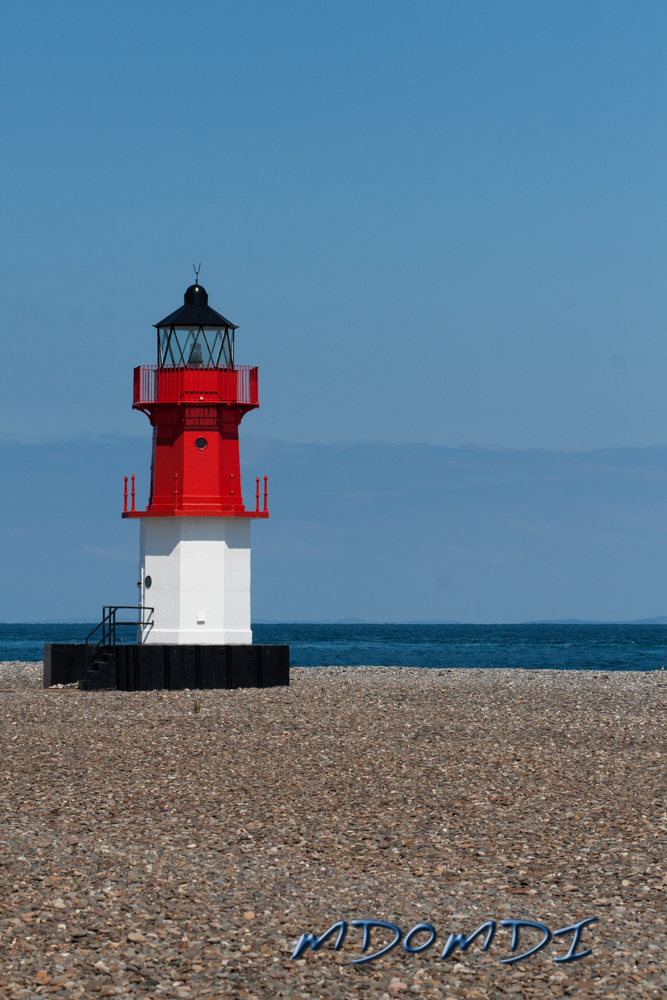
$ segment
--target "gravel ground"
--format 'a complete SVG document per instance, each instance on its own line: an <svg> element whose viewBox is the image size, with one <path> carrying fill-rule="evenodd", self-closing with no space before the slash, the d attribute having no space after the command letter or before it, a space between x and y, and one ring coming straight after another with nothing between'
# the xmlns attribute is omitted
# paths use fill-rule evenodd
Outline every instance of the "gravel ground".
<svg viewBox="0 0 667 1000"><path fill-rule="evenodd" d="M2 665L1 877L2 885L0 984L3 997L149 996L257 998L445 998L666 996L665 933L667 891L664 732L667 696L657 674L378 668L293 669L291 688L205 692L87 693L71 689L29 690L30 672ZM593 956L562 966L552 960L570 947L571 934L516 965L499 964L509 953L510 931L501 927L486 954L480 941L442 961L440 954L450 931L471 933L484 919L527 918L561 929L590 915L600 919L583 933L580 948L593 948ZM341 951L333 952L333 939L293 961L289 957L302 931L322 932L338 919L386 919L405 931L426 920L439 932L435 946L411 956L399 946L378 960L359 966L361 931L351 927ZM523 933L517 954L540 939ZM370 950L390 939L374 931Z"/></svg>
<svg viewBox="0 0 667 1000"><path fill-rule="evenodd" d="M39 662L11 661L0 661L0 690L13 689L11 690L41 689L43 682L43 664Z"/></svg>

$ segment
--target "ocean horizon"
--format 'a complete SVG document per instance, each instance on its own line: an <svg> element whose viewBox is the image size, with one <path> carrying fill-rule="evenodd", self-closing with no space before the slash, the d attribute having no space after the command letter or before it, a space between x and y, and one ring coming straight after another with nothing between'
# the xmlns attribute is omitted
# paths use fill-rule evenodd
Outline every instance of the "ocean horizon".
<svg viewBox="0 0 667 1000"><path fill-rule="evenodd" d="M667 615L650 618L609 620L599 619L541 619L513 622L469 622L461 620L433 619L399 620L346 618L338 619L270 619L260 618L253 620L251 628L257 625L377 625L400 626L423 625L464 625L472 627L490 625L503 626L520 625L667 625ZM26 620L15 622L0 622L0 626L29 625L96 625L100 618L81 618L61 619Z"/></svg>
<svg viewBox="0 0 667 1000"><path fill-rule="evenodd" d="M445 623L291 622L253 622L253 641L259 644L289 644L291 666L396 666L445 669L458 668L484 669L505 668L530 669L641 671L657 670L667 662L667 619L651 619L632 622L605 623L572 621L494 624ZM96 622L76 622L0 623L0 661L39 662L43 657L43 644L49 642L83 642ZM136 642L136 630L130 626L118 628L118 641Z"/></svg>

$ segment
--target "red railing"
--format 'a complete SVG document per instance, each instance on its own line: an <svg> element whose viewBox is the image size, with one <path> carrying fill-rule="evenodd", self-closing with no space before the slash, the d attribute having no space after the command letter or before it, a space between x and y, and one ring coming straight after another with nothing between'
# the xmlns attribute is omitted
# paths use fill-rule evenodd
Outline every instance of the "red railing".
<svg viewBox="0 0 667 1000"><path fill-rule="evenodd" d="M131 475L131 480L132 484L131 489L131 512L135 512L135 475ZM127 501L128 503L128 477L124 476L124 513L128 513Z"/></svg>
<svg viewBox="0 0 667 1000"><path fill-rule="evenodd" d="M268 514L268 477L264 475L264 501L263 512ZM256 477L256 507L255 512L260 514L260 477Z"/></svg>
<svg viewBox="0 0 667 1000"><path fill-rule="evenodd" d="M254 515L268 517L268 476L264 475L263 508L260 511L260 477L256 477L256 491L255 495L256 505L254 512L230 513L230 516L253 517ZM131 475L131 506L128 512L128 476L124 477L123 514L136 514L135 475ZM179 502L179 474L175 471L174 478L174 512L183 509L182 497ZM142 511L139 516L150 516ZM148 512L148 506L145 511Z"/></svg>
<svg viewBox="0 0 667 1000"><path fill-rule="evenodd" d="M123 491L123 513L127 515L127 476L125 476L125 488ZM134 476L132 476L132 514L136 509L135 505L134 484Z"/></svg>
<svg viewBox="0 0 667 1000"><path fill-rule="evenodd" d="M212 368L203 368L184 366L162 366L138 366L134 371L134 405L168 402L211 402L258 404L258 371L256 367L243 366Z"/></svg>

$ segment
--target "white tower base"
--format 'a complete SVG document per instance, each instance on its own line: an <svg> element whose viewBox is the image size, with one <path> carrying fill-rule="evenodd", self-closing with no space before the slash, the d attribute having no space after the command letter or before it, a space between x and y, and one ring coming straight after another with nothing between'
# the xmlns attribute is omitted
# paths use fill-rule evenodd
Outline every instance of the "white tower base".
<svg viewBox="0 0 667 1000"><path fill-rule="evenodd" d="M142 643L200 644L252 644L250 612L250 520L245 518L198 517L147 517L140 520L140 562L141 604L155 608L151 626L139 628L138 641Z"/></svg>

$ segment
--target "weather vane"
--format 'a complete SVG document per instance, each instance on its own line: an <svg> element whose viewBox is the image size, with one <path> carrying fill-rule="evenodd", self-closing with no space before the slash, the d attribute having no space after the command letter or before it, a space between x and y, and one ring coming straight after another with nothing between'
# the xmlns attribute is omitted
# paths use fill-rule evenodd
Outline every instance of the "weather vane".
<svg viewBox="0 0 667 1000"><path fill-rule="evenodd" d="M193 263L193 270L195 271L196 279L196 283L198 286L198 281L199 273L201 269L201 264L200 262L198 269Z"/></svg>

